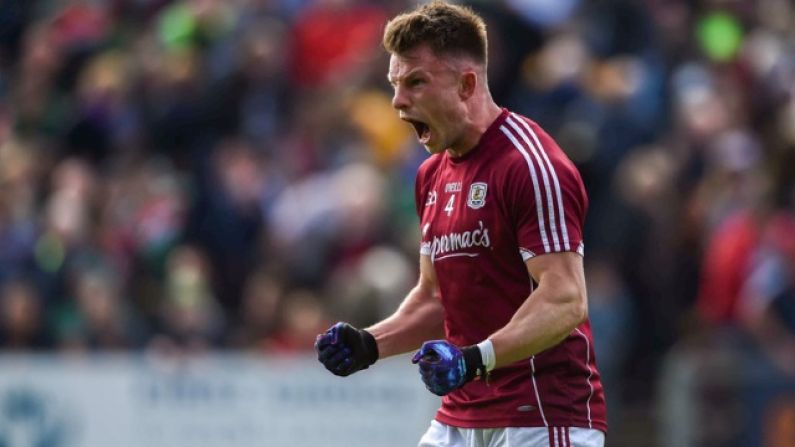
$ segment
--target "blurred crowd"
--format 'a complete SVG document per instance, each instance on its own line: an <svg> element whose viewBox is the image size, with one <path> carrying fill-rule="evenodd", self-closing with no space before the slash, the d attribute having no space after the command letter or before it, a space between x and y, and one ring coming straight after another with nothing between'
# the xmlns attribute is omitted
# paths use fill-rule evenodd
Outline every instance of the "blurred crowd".
<svg viewBox="0 0 795 447"><path fill-rule="evenodd" d="M381 33L387 18L415 4L406 0L6 0L0 3L0 346L7 351L53 350L72 353L127 349L190 353L221 348L281 354L310 350L316 334L338 318L365 325L391 312L417 278L418 232L413 200L414 173L427 154L391 108ZM643 396L668 349L686 340L709 344L728 330L771 362L773 370L795 376L795 9L789 0L558 0L470 1L488 19L490 38L490 83L497 102L540 122L579 166L592 199L586 233L586 270L598 358L608 386Z"/></svg>

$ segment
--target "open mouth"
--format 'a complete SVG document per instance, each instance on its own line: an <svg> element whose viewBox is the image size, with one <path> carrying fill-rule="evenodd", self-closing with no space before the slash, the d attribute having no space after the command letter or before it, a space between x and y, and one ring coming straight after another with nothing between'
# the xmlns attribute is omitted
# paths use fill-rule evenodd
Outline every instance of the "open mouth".
<svg viewBox="0 0 795 447"><path fill-rule="evenodd" d="M407 118L401 118L411 124L414 128L419 140L423 144L427 144L430 139L431 135L431 131L429 126L425 123L421 121L413 119Z"/></svg>

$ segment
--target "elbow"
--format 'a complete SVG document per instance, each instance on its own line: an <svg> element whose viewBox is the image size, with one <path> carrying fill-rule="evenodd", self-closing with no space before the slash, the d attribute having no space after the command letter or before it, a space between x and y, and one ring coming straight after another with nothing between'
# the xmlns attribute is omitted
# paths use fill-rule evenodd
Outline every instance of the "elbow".
<svg viewBox="0 0 795 447"><path fill-rule="evenodd" d="M589 316L588 313L588 306L587 297L583 295L583 296L578 299L576 314L577 318L575 327L578 326L587 320Z"/></svg>
<svg viewBox="0 0 795 447"><path fill-rule="evenodd" d="M570 320L572 328L573 329L577 327L588 319L588 301L584 291L574 288L576 289L570 291L568 300L570 312Z"/></svg>

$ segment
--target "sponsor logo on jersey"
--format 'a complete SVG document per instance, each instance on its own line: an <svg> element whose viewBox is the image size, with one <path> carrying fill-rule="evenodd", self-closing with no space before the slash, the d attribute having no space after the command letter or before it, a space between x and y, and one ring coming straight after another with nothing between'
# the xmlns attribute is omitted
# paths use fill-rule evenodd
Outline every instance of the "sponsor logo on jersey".
<svg viewBox="0 0 795 447"><path fill-rule="evenodd" d="M462 191L462 182L458 181L460 182L455 182L447 183L445 186L445 193L458 192Z"/></svg>
<svg viewBox="0 0 795 447"><path fill-rule="evenodd" d="M478 221L478 227L472 230L461 232L453 232L440 236L435 236L430 244L430 252L432 260L438 260L449 257L460 256L477 257L478 253L464 251L474 247L490 247L489 229L484 226L483 221Z"/></svg>
<svg viewBox="0 0 795 447"><path fill-rule="evenodd" d="M477 209L481 208L485 205L485 201L487 192L487 184L483 182L475 182L470 187L469 194L467 202L468 207L473 209Z"/></svg>
<svg viewBox="0 0 795 447"><path fill-rule="evenodd" d="M426 206L430 206L435 204L437 200L437 194L435 190L429 192L427 198L425 205Z"/></svg>

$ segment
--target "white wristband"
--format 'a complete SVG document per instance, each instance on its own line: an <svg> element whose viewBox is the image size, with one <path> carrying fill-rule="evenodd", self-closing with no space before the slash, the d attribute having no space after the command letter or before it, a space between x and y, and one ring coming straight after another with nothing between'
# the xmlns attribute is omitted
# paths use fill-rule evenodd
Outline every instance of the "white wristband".
<svg viewBox="0 0 795 447"><path fill-rule="evenodd" d="M489 372L495 367L496 361L496 357L492 342L490 339L487 339L477 345L480 351L483 363L487 372Z"/></svg>

